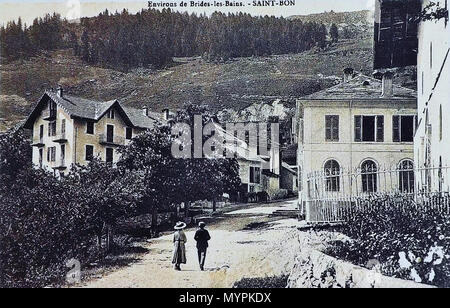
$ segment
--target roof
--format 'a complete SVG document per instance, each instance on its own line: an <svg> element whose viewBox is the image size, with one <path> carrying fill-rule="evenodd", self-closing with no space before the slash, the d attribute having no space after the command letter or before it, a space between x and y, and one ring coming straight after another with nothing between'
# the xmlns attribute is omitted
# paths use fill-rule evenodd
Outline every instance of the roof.
<svg viewBox="0 0 450 308"><path fill-rule="evenodd" d="M347 82L343 82L337 85L301 98L301 100L338 100L361 99L385 99L381 97L382 89L382 81L365 75L359 74ZM394 85L393 96L388 99L417 99L417 94L415 90L410 89L396 85Z"/></svg>
<svg viewBox="0 0 450 308"><path fill-rule="evenodd" d="M296 175L297 175L297 170L293 169L295 168L294 166L290 166L290 165L284 162L282 162L282 167L289 171L290 172Z"/></svg>
<svg viewBox="0 0 450 308"><path fill-rule="evenodd" d="M162 118L158 118L155 114L149 112L149 116L145 116L142 110L128 107L122 106L118 100L100 101L92 100L65 94L62 97L51 91L46 91L39 100L37 104L27 119L24 125L25 128L32 128L35 119L39 114L46 102L50 99L56 103L61 108L73 118L78 118L96 121L100 120L105 115L107 111L114 107L118 109L127 125L142 128L152 128L158 121L162 121Z"/></svg>

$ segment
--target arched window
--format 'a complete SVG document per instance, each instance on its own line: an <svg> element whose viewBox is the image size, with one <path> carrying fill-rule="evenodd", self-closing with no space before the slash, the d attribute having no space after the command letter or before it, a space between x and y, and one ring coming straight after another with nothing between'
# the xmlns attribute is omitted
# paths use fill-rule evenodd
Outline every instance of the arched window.
<svg viewBox="0 0 450 308"><path fill-rule="evenodd" d="M324 168L324 169L326 180L326 188L325 186L326 191L337 192L341 191L340 190L340 167L339 163L335 160L329 160L325 163Z"/></svg>
<svg viewBox="0 0 450 308"><path fill-rule="evenodd" d="M365 192L377 192L377 165L374 161L370 160L367 160L362 163L361 167L362 183L362 191Z"/></svg>
<svg viewBox="0 0 450 308"><path fill-rule="evenodd" d="M414 173L414 165L413 161L409 160L404 160L400 162L399 167L399 190L402 192L406 193L410 193L414 192L414 184L415 180Z"/></svg>

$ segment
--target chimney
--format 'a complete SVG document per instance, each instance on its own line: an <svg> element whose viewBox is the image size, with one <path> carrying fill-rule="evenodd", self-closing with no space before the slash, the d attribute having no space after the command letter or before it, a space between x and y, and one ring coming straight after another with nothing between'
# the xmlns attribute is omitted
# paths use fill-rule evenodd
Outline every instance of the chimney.
<svg viewBox="0 0 450 308"><path fill-rule="evenodd" d="M162 110L164 120L168 120L170 115L170 112L168 108L166 108Z"/></svg>
<svg viewBox="0 0 450 308"><path fill-rule="evenodd" d="M352 79L354 71L353 68L345 68L344 71L344 83L350 82L348 81L351 79Z"/></svg>
<svg viewBox="0 0 450 308"><path fill-rule="evenodd" d="M382 81L382 97L384 98L393 96L393 79L394 75L393 73L388 71L383 74Z"/></svg>
<svg viewBox="0 0 450 308"><path fill-rule="evenodd" d="M63 88L60 86L58 86L57 91L57 96L61 98L63 97Z"/></svg>
<svg viewBox="0 0 450 308"><path fill-rule="evenodd" d="M143 114L144 116L148 116L148 107L144 107L142 108Z"/></svg>

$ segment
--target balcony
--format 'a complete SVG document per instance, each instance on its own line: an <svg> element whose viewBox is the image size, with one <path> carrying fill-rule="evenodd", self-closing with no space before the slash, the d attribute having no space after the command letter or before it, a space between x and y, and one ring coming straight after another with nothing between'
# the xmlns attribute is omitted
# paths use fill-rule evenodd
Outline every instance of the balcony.
<svg viewBox="0 0 450 308"><path fill-rule="evenodd" d="M56 166L52 167L55 170L63 171L63 170L67 169L67 168L66 164L64 160L61 160Z"/></svg>
<svg viewBox="0 0 450 308"><path fill-rule="evenodd" d="M102 134L100 135L99 136L99 143L102 145L116 146L120 146L125 145L125 138L121 136L114 135L112 136L107 136L106 134Z"/></svg>
<svg viewBox="0 0 450 308"><path fill-rule="evenodd" d="M43 138L40 138L35 141L33 138L33 141L31 145L34 147L44 147L45 143L44 145Z"/></svg>
<svg viewBox="0 0 450 308"><path fill-rule="evenodd" d="M61 133L53 137L53 142L62 144L67 142L68 141L66 137L66 133L64 132L65 133Z"/></svg>
<svg viewBox="0 0 450 308"><path fill-rule="evenodd" d="M52 121L56 119L56 110L44 109L42 112L42 116L43 120L50 121Z"/></svg>

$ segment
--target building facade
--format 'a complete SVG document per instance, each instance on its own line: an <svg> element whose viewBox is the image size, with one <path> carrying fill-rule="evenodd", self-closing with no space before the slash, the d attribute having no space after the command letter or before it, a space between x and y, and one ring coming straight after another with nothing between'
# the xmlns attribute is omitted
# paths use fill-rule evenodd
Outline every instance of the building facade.
<svg viewBox="0 0 450 308"><path fill-rule="evenodd" d="M346 69L343 82L335 86L300 99L296 102L300 121L299 130L298 167L300 179L299 192L302 200L306 199L307 176L313 172L325 172L330 171L334 173L352 172L356 170L368 170L375 171L385 167L399 166L403 162L413 163L413 142L417 116L417 100L415 91L394 85L392 73L386 73L382 80L354 73L352 69ZM338 183L331 181L324 184L326 190L338 192L343 190L350 191L350 187L342 187Z"/></svg>
<svg viewBox="0 0 450 308"><path fill-rule="evenodd" d="M418 127L415 139L415 160L419 168L433 169L417 177L417 184L420 189L427 191L450 191L450 174L442 168L450 166L450 114L450 28L448 14L448 0L439 1L441 8L447 9L447 16L438 20L420 21L418 35L418 58L417 75L418 85ZM421 1L424 9L430 1ZM433 170L437 171L431 176Z"/></svg>
<svg viewBox="0 0 450 308"><path fill-rule="evenodd" d="M33 150L32 157L34 166L54 171L58 175L65 175L73 164L85 165L94 158L113 163L117 162L119 155L117 151L118 147L129 143L132 138L146 129L153 127L160 119L150 113L145 109L141 110L122 106L117 100L102 102L85 99L64 94L61 88L55 92L51 91L45 92L25 122L24 127L32 130L32 142Z"/></svg>

